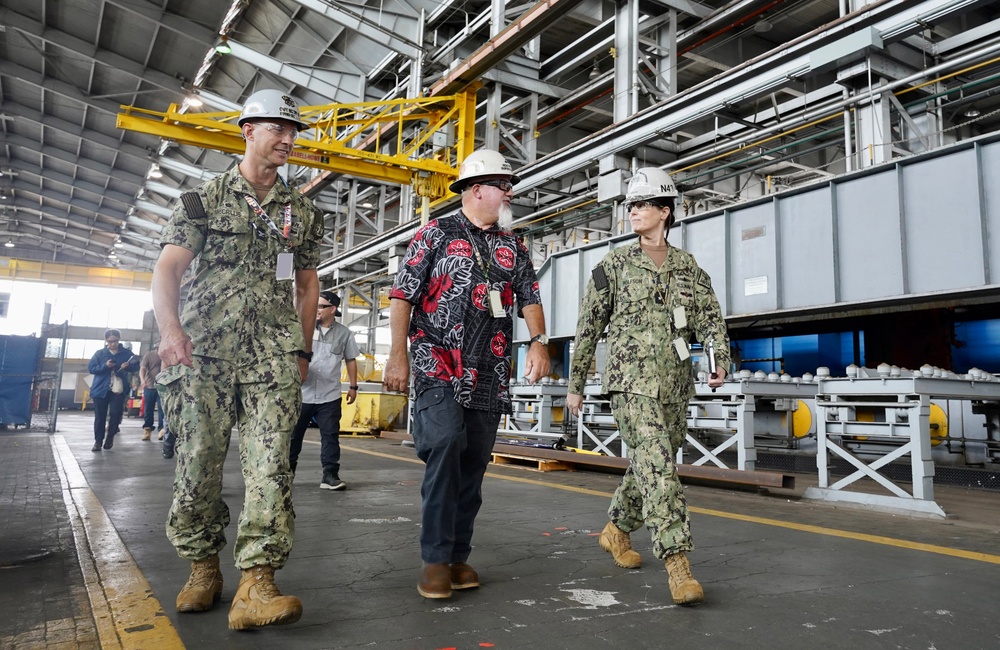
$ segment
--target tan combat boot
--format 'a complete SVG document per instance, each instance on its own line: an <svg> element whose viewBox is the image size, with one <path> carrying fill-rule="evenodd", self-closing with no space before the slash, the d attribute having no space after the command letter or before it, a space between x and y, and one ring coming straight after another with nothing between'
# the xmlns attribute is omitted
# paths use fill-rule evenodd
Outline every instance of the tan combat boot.
<svg viewBox="0 0 1000 650"><path fill-rule="evenodd" d="M151 437L152 429L144 426L142 440L145 441L149 441Z"/></svg>
<svg viewBox="0 0 1000 650"><path fill-rule="evenodd" d="M675 604L684 605L693 605L704 602L704 593L702 587L693 577L690 570L690 564L685 553L681 552L666 557L665 566L668 573L669 587Z"/></svg>
<svg viewBox="0 0 1000 650"><path fill-rule="evenodd" d="M293 596L283 596L274 582L274 568L267 566L257 566L243 570L241 580L229 613L229 628L236 630L273 625L289 624L298 621L302 614L302 606L300 600Z"/></svg>
<svg viewBox="0 0 1000 650"><path fill-rule="evenodd" d="M640 555L632 549L629 535L617 527L613 522L609 521L600 534L599 542L602 549L612 554L615 564L620 567L632 569L640 567L642 562Z"/></svg>
<svg viewBox="0 0 1000 650"><path fill-rule="evenodd" d="M219 567L219 559L217 554L203 560L193 561L191 574L187 582L178 595L176 601L176 608L178 612L198 612L210 610L214 604L220 600L223 584L223 577Z"/></svg>

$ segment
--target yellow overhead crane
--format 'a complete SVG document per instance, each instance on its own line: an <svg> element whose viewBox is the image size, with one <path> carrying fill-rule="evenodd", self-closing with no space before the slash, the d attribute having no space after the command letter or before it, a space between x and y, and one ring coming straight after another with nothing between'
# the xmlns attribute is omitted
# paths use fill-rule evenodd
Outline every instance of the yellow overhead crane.
<svg viewBox="0 0 1000 650"><path fill-rule="evenodd" d="M312 127L299 135L289 159L291 163L373 180L413 186L416 193L433 204L449 196L448 185L458 177L458 166L474 149L475 103L477 87L473 86L455 95L301 107L301 119ZM180 112L178 104L173 104L164 112L123 105L117 119L118 128L146 133L176 142L233 153L244 153L245 145L238 122L239 112Z"/></svg>

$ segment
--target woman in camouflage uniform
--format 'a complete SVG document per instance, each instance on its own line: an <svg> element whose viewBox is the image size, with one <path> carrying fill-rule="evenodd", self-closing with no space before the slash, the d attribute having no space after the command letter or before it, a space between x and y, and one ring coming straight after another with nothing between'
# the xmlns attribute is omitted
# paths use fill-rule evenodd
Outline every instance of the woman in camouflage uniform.
<svg viewBox="0 0 1000 650"><path fill-rule="evenodd" d="M607 326L608 354L603 390L610 395L616 424L630 453L631 463L614 496L609 511L610 520L598 539L602 547L613 555L616 564L624 568L639 568L642 559L631 547L629 534L644 524L651 530L655 555L665 561L673 602L684 605L698 604L705 598L700 584L692 577L686 553L693 549L686 504L675 466L675 455L686 436L686 407L694 389L688 340L693 336L706 345L711 342L718 353L718 371L708 385L720 387L729 366L729 344L724 320L709 278L690 254L667 243L665 233L672 224L677 190L669 175L658 168L642 168L630 180L625 206L638 242L610 251L593 271L579 314L575 352L572 361L567 405L575 416L580 413L584 383L598 342Z"/></svg>

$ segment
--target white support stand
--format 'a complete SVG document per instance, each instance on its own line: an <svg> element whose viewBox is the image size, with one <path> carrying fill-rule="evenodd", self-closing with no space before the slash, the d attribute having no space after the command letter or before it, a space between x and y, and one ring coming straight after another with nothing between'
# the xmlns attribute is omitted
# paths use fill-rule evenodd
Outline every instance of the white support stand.
<svg viewBox="0 0 1000 650"><path fill-rule="evenodd" d="M938 377L866 377L855 378L828 378L820 380L817 398L817 454L818 488L808 488L803 496L843 502L851 502L874 507L942 517L947 515L934 500L934 463L931 457L930 414L931 399L1000 399L1000 383ZM908 455L912 484L908 490L878 471L884 467ZM839 458L854 468L853 472L831 484L832 461ZM870 494L858 481L868 478L890 495ZM877 455L875 460L865 461L866 450L869 458Z"/></svg>

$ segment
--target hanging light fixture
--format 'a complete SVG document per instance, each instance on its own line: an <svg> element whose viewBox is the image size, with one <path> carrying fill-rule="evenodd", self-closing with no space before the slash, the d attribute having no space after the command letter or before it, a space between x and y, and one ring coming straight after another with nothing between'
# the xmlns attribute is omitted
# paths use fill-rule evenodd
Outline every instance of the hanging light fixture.
<svg viewBox="0 0 1000 650"><path fill-rule="evenodd" d="M589 74L589 79L593 80L601 74L601 71L599 67L597 58L595 56L593 67Z"/></svg>
<svg viewBox="0 0 1000 650"><path fill-rule="evenodd" d="M3 245L7 248L11 248L15 247L15 245L12 240L13 239L8 239L8 241Z"/></svg>
<svg viewBox="0 0 1000 650"><path fill-rule="evenodd" d="M974 105L970 105L962 115L966 118L970 118L970 119L979 117L981 115L981 111Z"/></svg>
<svg viewBox="0 0 1000 650"><path fill-rule="evenodd" d="M154 179L158 179L162 178L162 173L159 168L158 164L154 163L151 168L148 177Z"/></svg>
<svg viewBox="0 0 1000 650"><path fill-rule="evenodd" d="M761 18L755 23L753 28L756 33L765 33L771 31L773 25L765 16L761 16Z"/></svg>
<svg viewBox="0 0 1000 650"><path fill-rule="evenodd" d="M228 42L228 37L224 35L220 35L216 40L213 49L219 54L223 55L227 55L232 53L232 49Z"/></svg>

